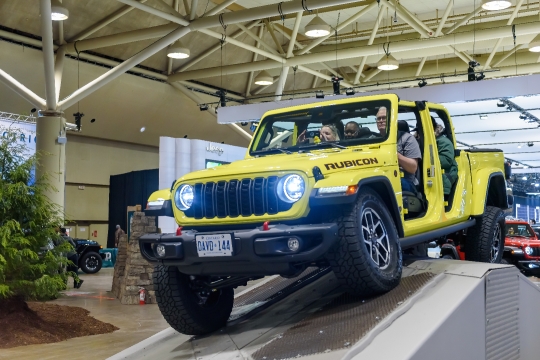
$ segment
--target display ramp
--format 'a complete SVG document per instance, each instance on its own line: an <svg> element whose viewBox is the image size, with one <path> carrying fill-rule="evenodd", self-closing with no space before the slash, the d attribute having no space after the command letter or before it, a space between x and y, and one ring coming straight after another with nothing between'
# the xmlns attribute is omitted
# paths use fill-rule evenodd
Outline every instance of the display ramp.
<svg viewBox="0 0 540 360"><path fill-rule="evenodd" d="M394 359L476 359L540 359L540 343L537 339L540 332L540 289L525 277L513 266L438 259L424 259L411 262L405 266L401 283L397 288L381 296L363 299L351 297L343 293L332 273L323 269L318 272L310 268L298 279L269 278L236 295L236 300L259 299L250 303L261 302L267 305L253 313L250 306L244 307L249 310L216 333L199 337L186 336L168 329L110 358L115 359L220 359L235 360L244 359L265 360L298 358L307 359ZM279 297L277 301L270 304L261 298L273 298L270 287L291 292ZM306 276L310 279L299 285L291 286Z"/></svg>

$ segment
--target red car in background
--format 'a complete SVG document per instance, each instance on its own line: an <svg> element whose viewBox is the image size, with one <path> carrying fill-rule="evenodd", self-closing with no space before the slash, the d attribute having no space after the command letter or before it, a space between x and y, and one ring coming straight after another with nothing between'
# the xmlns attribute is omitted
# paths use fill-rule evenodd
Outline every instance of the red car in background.
<svg viewBox="0 0 540 360"><path fill-rule="evenodd" d="M527 221L515 219L507 219L505 229L506 234L504 251L502 263L513 264L524 273L532 275L540 275L540 240L535 232Z"/></svg>

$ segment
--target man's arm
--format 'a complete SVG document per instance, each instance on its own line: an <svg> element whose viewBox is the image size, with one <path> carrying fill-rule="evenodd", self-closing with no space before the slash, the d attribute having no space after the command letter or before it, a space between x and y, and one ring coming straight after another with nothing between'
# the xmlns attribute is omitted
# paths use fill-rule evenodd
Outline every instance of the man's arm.
<svg viewBox="0 0 540 360"><path fill-rule="evenodd" d="M414 174L415 174L418 167L418 161L419 160L415 159L408 158L399 153L398 154L398 162L399 166L403 168L403 170L409 173Z"/></svg>

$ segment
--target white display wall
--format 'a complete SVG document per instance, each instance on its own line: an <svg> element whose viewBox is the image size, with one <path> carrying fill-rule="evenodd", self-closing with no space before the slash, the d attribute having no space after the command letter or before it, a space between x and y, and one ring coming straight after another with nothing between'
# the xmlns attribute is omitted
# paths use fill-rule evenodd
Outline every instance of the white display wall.
<svg viewBox="0 0 540 360"><path fill-rule="evenodd" d="M160 137L159 158L159 189L170 188L173 182L188 173L207 168L207 162L228 163L243 159L246 153L246 148L200 140L195 140L180 138ZM159 217L158 224L163 233L171 233L176 231L177 225L174 219L169 217Z"/></svg>

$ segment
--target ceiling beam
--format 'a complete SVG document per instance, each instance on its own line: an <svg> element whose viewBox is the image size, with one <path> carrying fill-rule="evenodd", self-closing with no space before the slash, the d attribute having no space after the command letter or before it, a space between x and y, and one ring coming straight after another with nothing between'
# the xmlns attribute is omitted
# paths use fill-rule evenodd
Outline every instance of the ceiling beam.
<svg viewBox="0 0 540 360"><path fill-rule="evenodd" d="M250 96L251 89L254 79L254 72L250 72L247 81L245 95L247 96L245 97ZM264 33L264 27L260 25L259 30L258 37L262 39L262 37ZM258 56L258 52L253 54L252 62L253 62L257 61ZM258 40L255 45L258 49L259 48L260 44Z"/></svg>
<svg viewBox="0 0 540 360"><path fill-rule="evenodd" d="M289 43L286 57L289 58L293 56L293 53L294 47L298 33L301 22L303 12L297 12L295 22L293 29L293 31L289 40Z"/></svg>
<svg viewBox="0 0 540 360"><path fill-rule="evenodd" d="M25 86L12 77L4 71L0 69L0 81L15 92L17 94L26 100L33 105L42 110L45 110L47 107L46 101L42 98L37 95Z"/></svg>
<svg viewBox="0 0 540 360"><path fill-rule="evenodd" d="M362 1L357 1L346 4L331 6L324 8L318 10L317 13L320 14L339 11L353 8L362 6L366 6L377 1L378 0L366 0ZM313 14L311 5L307 2L307 6L311 11L304 11L302 16L312 16ZM273 17L269 17L267 21L274 22L278 22L282 21L281 16L275 16ZM292 14L284 14L285 19L292 19L296 16Z"/></svg>
<svg viewBox="0 0 540 360"><path fill-rule="evenodd" d="M54 66L55 94L55 101L58 102L61 87L63 71L65 55L66 51L65 50L65 46L60 46L56 53Z"/></svg>
<svg viewBox="0 0 540 360"><path fill-rule="evenodd" d="M238 0L227 0L222 3L209 10L204 16L209 16L214 15L220 12L229 6L235 3Z"/></svg>
<svg viewBox="0 0 540 360"><path fill-rule="evenodd" d="M505 26L495 28L478 30L475 32L465 32L452 34L451 36L443 36L436 38L406 40L392 43L392 52L397 53L405 51L418 50L448 46L502 38L510 38L512 35ZM344 49L337 51L329 51L298 56L288 59L286 65L291 66L302 65L334 60L336 57L340 60L366 56L380 55L382 52L380 43L379 45L361 46ZM229 74L241 73L251 71L257 71L277 68L281 66L273 61L266 60L253 63L244 63L204 69L179 73L172 75L170 81L184 80L202 78L216 76L223 71ZM540 30L540 23L535 22L533 23L525 23L516 28L516 35L519 39L525 35L536 35Z"/></svg>
<svg viewBox="0 0 540 360"><path fill-rule="evenodd" d="M441 35L442 34L442 30L451 11L453 7L454 1L455 0L449 0L448 4L435 32L435 36L437 37Z"/></svg>
<svg viewBox="0 0 540 360"><path fill-rule="evenodd" d="M190 9L190 13L189 20L192 21L196 18L198 5L198 0L192 0Z"/></svg>
<svg viewBox="0 0 540 360"><path fill-rule="evenodd" d="M448 30L444 33L447 35L450 34L456 30L458 28L465 24L471 19L481 12L483 11L483 9L481 5L480 5L472 12L465 16L453 26Z"/></svg>
<svg viewBox="0 0 540 360"><path fill-rule="evenodd" d="M147 5L140 3L135 0L116 0L119 2L129 5L138 9L159 17L184 26L189 26L190 22L178 16L159 10Z"/></svg>
<svg viewBox="0 0 540 360"><path fill-rule="evenodd" d="M381 6L379 9L378 15L373 29L368 40L367 46L368 45L372 45L379 28L380 24L381 21L384 14L384 9L387 7ZM363 56L360 65L355 75L354 82L352 83L357 84L358 84L366 63L367 61L367 56Z"/></svg>

